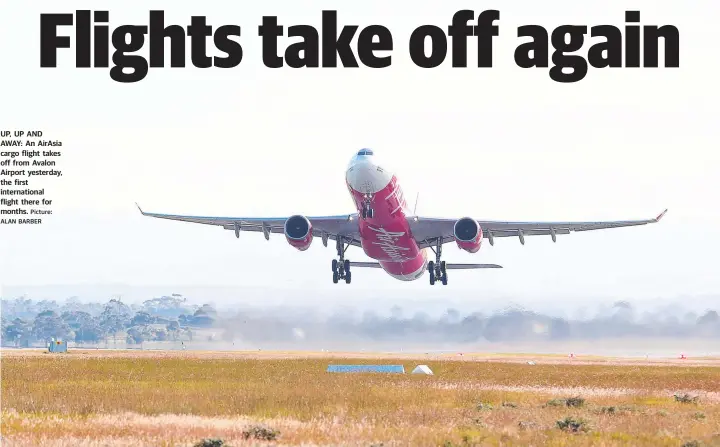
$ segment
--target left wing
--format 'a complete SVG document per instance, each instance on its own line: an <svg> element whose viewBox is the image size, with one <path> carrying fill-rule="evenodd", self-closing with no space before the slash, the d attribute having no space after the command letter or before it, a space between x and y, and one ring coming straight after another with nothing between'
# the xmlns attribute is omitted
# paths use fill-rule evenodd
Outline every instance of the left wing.
<svg viewBox="0 0 720 447"><path fill-rule="evenodd" d="M236 237L239 237L240 232L248 231L253 232L263 232L267 240L271 233L284 233L284 224L288 217L232 217L198 216L167 214L145 212L136 204L142 215L155 218L216 226L235 231ZM328 239L336 240L341 236L344 242L351 245L360 246L360 239L357 221L357 213L345 215L310 217L306 216L311 223L313 236L323 238L324 245Z"/></svg>
<svg viewBox="0 0 720 447"><path fill-rule="evenodd" d="M492 246L496 237L518 237L521 243L525 244L525 236L550 235L555 242L557 234L569 234L570 232L595 230L644 225L659 222L668 210L666 209L655 218L642 220L595 221L581 222L558 221L554 222L521 222L481 220L477 221L481 228L485 238L487 238ZM409 222L412 233L420 248L435 246L439 240L442 244L454 241L454 225L457 219L448 219L409 217Z"/></svg>

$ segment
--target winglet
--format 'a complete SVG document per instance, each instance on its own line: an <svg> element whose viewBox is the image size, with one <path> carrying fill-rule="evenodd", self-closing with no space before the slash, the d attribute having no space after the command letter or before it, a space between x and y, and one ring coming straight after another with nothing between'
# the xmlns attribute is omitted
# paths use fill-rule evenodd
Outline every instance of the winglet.
<svg viewBox="0 0 720 447"><path fill-rule="evenodd" d="M141 214L145 215L145 214L137 202L135 202L135 204L138 209L141 213Z"/></svg>
<svg viewBox="0 0 720 447"><path fill-rule="evenodd" d="M656 221L654 222L659 222L666 213L667 213L668 209L666 209L661 213L654 219Z"/></svg>

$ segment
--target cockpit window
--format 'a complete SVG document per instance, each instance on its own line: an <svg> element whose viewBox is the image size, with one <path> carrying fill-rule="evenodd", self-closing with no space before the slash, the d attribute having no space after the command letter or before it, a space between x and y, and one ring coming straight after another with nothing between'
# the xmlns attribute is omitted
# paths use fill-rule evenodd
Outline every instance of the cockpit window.
<svg viewBox="0 0 720 447"><path fill-rule="evenodd" d="M362 149L356 154L359 155L365 155L370 156L374 155L373 151L370 149Z"/></svg>

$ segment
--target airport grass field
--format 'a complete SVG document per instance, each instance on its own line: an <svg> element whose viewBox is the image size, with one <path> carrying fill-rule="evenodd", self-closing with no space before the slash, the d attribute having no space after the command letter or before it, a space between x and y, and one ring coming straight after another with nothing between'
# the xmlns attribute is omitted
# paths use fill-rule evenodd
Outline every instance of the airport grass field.
<svg viewBox="0 0 720 447"><path fill-rule="evenodd" d="M599 358L570 360L559 356L391 356L291 353L96 351L73 350L65 354L49 354L39 350L3 350L2 355L2 445L85 446L115 445L193 446L206 439L205 445L419 445L423 446L496 445L582 445L685 446L720 445L720 359L650 364L645 361L613 361ZM328 364L404 364L407 374L334 374L325 372ZM418 364L427 364L436 375L426 376L408 374Z"/></svg>

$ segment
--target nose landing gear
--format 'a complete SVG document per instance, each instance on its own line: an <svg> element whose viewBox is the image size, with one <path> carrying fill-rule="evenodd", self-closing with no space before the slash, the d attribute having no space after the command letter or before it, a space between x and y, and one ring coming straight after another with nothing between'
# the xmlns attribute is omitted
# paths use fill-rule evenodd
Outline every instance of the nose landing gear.
<svg viewBox="0 0 720 447"><path fill-rule="evenodd" d="M372 219L374 214L372 206L372 202L373 194L364 194L363 198L362 211L362 218L365 219L369 218Z"/></svg>
<svg viewBox="0 0 720 447"><path fill-rule="evenodd" d="M344 253L351 244L345 244L342 237L338 237L336 244L337 251L339 259L332 259L333 283L337 284L343 278L347 284L351 283L350 261L345 259L344 258Z"/></svg>
<svg viewBox="0 0 720 447"><path fill-rule="evenodd" d="M430 247L436 255L436 262L430 261L428 264L427 268L429 272L429 277L430 285L435 285L436 280L440 280L443 285L447 285L448 280L447 275L446 269L446 265L445 261L441 261L441 257L442 249L441 241L439 238L436 242L436 248Z"/></svg>

